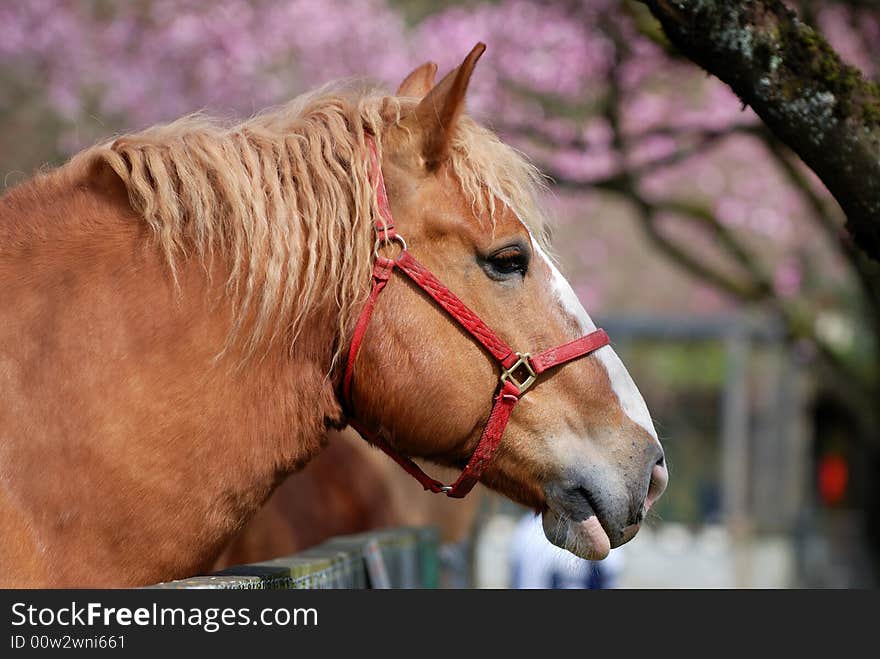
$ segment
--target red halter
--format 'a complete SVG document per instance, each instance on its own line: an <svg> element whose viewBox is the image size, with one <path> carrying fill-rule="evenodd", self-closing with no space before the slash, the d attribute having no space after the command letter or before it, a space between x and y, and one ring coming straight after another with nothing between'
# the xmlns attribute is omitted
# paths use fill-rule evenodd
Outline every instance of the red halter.
<svg viewBox="0 0 880 659"><path fill-rule="evenodd" d="M442 492L452 498L462 498L472 489L497 450L514 406L522 395L532 386L539 375L548 369L587 355L608 344L610 340L604 330L598 329L580 338L534 355L516 352L497 336L485 323L409 253L403 238L396 233L374 140L366 136L370 157L370 175L377 199L379 215L375 222L376 240L372 290L355 327L342 384L343 401L352 412L351 390L355 362L378 298L396 268L408 277L428 295L500 363L500 384L489 418L474 452L458 479L451 485L446 485L430 477L413 461L400 454L377 433L369 430L353 419L348 422L368 441L381 449L431 492ZM403 249L395 260L379 255L380 247L393 241L398 241Z"/></svg>

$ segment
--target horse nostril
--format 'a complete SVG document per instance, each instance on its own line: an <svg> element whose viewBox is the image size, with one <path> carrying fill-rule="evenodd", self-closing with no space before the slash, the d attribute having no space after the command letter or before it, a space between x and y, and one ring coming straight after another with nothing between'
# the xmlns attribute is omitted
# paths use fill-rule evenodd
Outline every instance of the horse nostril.
<svg viewBox="0 0 880 659"><path fill-rule="evenodd" d="M664 458L662 455L652 469L649 486L644 508L644 512L647 513L653 505L658 500L665 490L668 483L668 473Z"/></svg>
<svg viewBox="0 0 880 659"><path fill-rule="evenodd" d="M564 500L566 512L576 521L582 521L594 515L599 517L601 513L598 503L589 489L584 486L575 486L564 492Z"/></svg>
<svg viewBox="0 0 880 659"><path fill-rule="evenodd" d="M574 488L573 492L576 497L578 497L589 506L590 512L595 514L596 510L595 503L590 493L584 486L579 486Z"/></svg>

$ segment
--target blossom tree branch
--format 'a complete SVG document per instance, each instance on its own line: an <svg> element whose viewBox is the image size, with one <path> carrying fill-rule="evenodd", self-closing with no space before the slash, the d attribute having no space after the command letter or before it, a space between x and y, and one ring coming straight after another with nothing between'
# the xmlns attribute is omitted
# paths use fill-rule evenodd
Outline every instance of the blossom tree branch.
<svg viewBox="0 0 880 659"><path fill-rule="evenodd" d="M781 315L791 339L806 339L814 346L834 389L842 394L841 399L863 428L874 428L876 423L876 382L871 378L865 379L862 373L839 355L816 331L815 319L810 312L778 296L769 277L757 255L752 252L710 211L692 203L673 200L653 201L642 194L634 168L630 166L628 142L621 127L621 90L618 59L611 72L604 113L611 129L614 148L620 154L621 172L606 182L607 186L592 186L622 195L633 203L646 235L660 251L685 270L742 302L766 305ZM733 277L712 266L662 232L657 221L661 213L669 213L701 225L713 234L717 243L744 271L745 277ZM831 231L830 210L823 207L821 220L827 233ZM875 433L866 433L872 446L878 447L880 439ZM807 181L801 179L798 186L802 193L811 190ZM818 197L809 200L818 213L820 201Z"/></svg>
<svg viewBox="0 0 880 659"><path fill-rule="evenodd" d="M880 85L867 80L858 70L844 63L822 36L801 21L779 0L642 0L659 21L672 44L690 59L726 83L760 116L770 130L817 174L847 214L847 228L857 245L875 260L880 260Z"/></svg>
<svg viewBox="0 0 880 659"><path fill-rule="evenodd" d="M761 131L759 134L767 149L789 181L802 195L811 211L811 217L830 243L839 249L852 270L861 289L870 319L874 323L876 336L880 336L880 263L871 260L855 247L850 237L845 233L837 220L839 212L831 200L823 197L818 194L790 152L768 131Z"/></svg>
<svg viewBox="0 0 880 659"><path fill-rule="evenodd" d="M833 348L816 332L815 319L809 311L778 296L774 291L768 275L764 272L757 256L753 254L708 210L695 205L673 201L653 202L646 199L633 187L624 192L628 199L635 205L645 233L658 249L685 270L727 294L745 303L766 305L780 315L790 339L806 339L814 346L827 375L834 384L833 389L840 395L841 403L845 405L864 428L873 428L877 421L874 383L866 380L861 372L839 356ZM744 278L735 278L713 267L663 233L657 225L657 216L665 212L675 213L678 217L701 224L713 233L718 241L749 275ZM869 446L880 449L880 440L875 433L867 433L871 438L859 441L867 441Z"/></svg>

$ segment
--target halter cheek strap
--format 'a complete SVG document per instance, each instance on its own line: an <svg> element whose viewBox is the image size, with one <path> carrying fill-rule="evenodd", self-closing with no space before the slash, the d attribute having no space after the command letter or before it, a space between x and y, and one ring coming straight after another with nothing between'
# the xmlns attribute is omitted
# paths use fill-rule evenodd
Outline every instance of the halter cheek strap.
<svg viewBox="0 0 880 659"><path fill-rule="evenodd" d="M353 412L352 385L355 362L378 299L396 269L406 276L429 296L500 364L500 382L488 420L474 452L457 480L450 486L428 476L414 461L397 452L380 433L368 429L358 420L351 418L348 423L367 440L384 451L428 490L455 498L462 498L473 488L497 450L514 407L520 398L534 383L539 375L552 368L589 354L610 342L602 328L570 342L534 355L516 352L501 339L471 310L408 251L404 240L396 233L374 140L366 136L370 160L370 177L376 195L379 215L375 222L376 244L371 292L355 326L342 383L342 398L349 411ZM387 258L379 254L380 247L392 241L400 242L402 249L396 260Z"/></svg>

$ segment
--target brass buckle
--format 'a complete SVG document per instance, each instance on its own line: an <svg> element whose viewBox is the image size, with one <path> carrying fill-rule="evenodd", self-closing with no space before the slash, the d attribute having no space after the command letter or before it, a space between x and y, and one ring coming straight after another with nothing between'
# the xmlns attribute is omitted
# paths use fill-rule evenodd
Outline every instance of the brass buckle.
<svg viewBox="0 0 880 659"><path fill-rule="evenodd" d="M527 389L531 387L538 377L530 363L530 353L517 353L518 359L508 370L502 366L501 382L503 384L510 380L517 388L521 394L525 393ZM528 375L523 381L518 380L515 372L524 366Z"/></svg>

